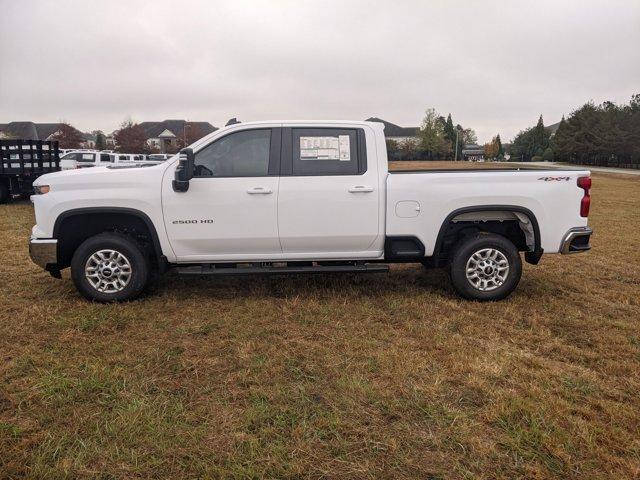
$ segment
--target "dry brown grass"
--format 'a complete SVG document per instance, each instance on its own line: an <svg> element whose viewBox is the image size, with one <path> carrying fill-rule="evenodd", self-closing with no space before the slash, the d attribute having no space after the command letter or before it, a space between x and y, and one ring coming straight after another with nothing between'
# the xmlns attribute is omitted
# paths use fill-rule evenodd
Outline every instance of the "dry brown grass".
<svg viewBox="0 0 640 480"><path fill-rule="evenodd" d="M444 273L415 266L395 266L389 275L218 279L165 276L156 295L125 305L94 305L79 298L66 273L62 282L51 278L29 262L25 243L34 218L29 203L0 206L0 478L301 478L637 478L640 473L640 242L640 178L595 174L592 213L594 251L583 256L546 256L537 268L527 265L518 291L506 301L484 305L458 299L449 286Z"/></svg>

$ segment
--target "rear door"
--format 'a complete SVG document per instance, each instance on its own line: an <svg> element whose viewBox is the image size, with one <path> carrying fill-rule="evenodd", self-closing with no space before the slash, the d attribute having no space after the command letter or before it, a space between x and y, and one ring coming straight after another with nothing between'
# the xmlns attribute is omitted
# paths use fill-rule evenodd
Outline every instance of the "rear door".
<svg viewBox="0 0 640 480"><path fill-rule="evenodd" d="M292 258L374 258L380 255L379 229L380 189L378 183L377 159L374 151L367 152L365 131L361 128L284 128L283 136L282 165L278 203L278 227L283 253Z"/></svg>

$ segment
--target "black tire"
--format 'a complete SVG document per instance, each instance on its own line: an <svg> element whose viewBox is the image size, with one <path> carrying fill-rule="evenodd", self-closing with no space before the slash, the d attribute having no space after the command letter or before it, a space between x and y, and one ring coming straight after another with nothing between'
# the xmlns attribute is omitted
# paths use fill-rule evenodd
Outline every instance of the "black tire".
<svg viewBox="0 0 640 480"><path fill-rule="evenodd" d="M522 272L522 263L518 250L511 241L500 235L488 233L478 233L461 241L456 247L451 258L450 275L452 283L456 291L463 297L467 299L483 301L494 301L503 299L510 295L517 286L520 280ZM468 264L473 270L467 277L467 268ZM504 270L506 259L508 269ZM492 253L496 251L500 253Z"/></svg>
<svg viewBox="0 0 640 480"><path fill-rule="evenodd" d="M83 242L74 253L71 263L71 275L74 283L79 292L87 299L103 303L127 301L134 299L139 296L146 286L149 274L149 262L147 257L136 242L128 236L116 233L103 233L92 237ZM96 272L93 282L104 282L95 287L85 273L85 268L93 255L104 250L110 250L116 252L120 255L104 254L107 258L103 263L97 264L92 260L91 265ZM129 277L115 285L103 277L108 271L110 275L119 273L119 266L124 271L130 271ZM116 264L112 259L117 258L123 265ZM104 285L109 285L109 288L102 288L106 291L97 290ZM110 277L113 281L116 277ZM128 270L126 264L130 265Z"/></svg>
<svg viewBox="0 0 640 480"><path fill-rule="evenodd" d="M4 203L8 202L10 196L9 194L9 190L6 184L2 181L0 181L0 204L4 204Z"/></svg>

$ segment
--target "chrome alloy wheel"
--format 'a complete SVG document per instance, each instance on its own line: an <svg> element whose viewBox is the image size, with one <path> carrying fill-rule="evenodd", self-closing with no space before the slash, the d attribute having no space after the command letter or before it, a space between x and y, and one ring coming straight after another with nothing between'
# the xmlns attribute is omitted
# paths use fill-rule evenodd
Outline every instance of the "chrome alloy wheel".
<svg viewBox="0 0 640 480"><path fill-rule="evenodd" d="M131 279L132 271L131 265L127 257L117 251L109 249L104 249L96 252L89 257L85 265L85 277L92 286L98 291L104 293L116 293L122 291L127 285Z"/></svg>
<svg viewBox="0 0 640 480"><path fill-rule="evenodd" d="M467 262L466 267L466 278L473 287L481 291L491 291L496 289L503 285L507 278L509 273L509 263L505 255L499 250L492 248L484 248L473 253Z"/></svg>

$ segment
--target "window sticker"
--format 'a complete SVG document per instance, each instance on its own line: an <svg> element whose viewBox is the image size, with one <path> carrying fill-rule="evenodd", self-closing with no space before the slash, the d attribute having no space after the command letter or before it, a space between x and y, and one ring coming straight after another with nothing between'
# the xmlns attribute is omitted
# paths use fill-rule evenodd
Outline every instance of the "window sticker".
<svg viewBox="0 0 640 480"><path fill-rule="evenodd" d="M301 160L329 160L350 161L350 139L349 135L341 135L339 136L317 137L300 137L300 156Z"/></svg>
<svg viewBox="0 0 640 480"><path fill-rule="evenodd" d="M350 161L350 135L339 135L339 157L340 161Z"/></svg>

